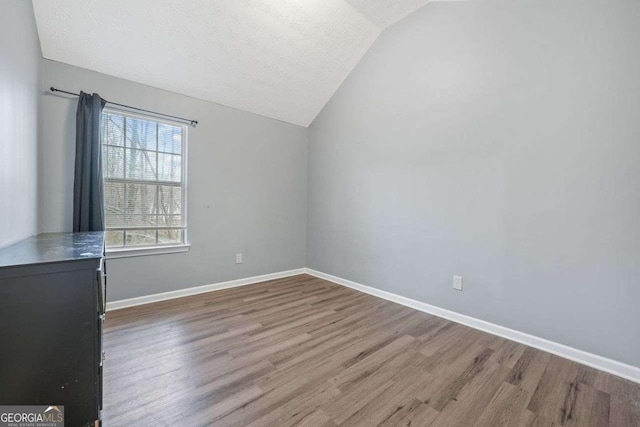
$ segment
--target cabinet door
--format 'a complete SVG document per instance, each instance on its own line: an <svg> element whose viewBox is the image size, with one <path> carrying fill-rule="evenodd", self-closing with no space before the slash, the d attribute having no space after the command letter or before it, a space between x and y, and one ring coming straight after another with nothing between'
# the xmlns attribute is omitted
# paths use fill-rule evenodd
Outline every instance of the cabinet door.
<svg viewBox="0 0 640 427"><path fill-rule="evenodd" d="M96 322L94 293L95 267L88 269L10 278L0 280L0 335L4 338L0 348L0 401L4 404L27 405L65 405L66 425L83 425L94 420L96 416L95 381L95 328Z"/></svg>

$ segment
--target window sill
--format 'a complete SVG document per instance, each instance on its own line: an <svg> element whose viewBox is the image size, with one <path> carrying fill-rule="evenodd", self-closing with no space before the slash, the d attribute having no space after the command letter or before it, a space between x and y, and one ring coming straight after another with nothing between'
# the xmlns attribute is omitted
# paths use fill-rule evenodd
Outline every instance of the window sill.
<svg viewBox="0 0 640 427"><path fill-rule="evenodd" d="M174 245L151 247L132 248L114 249L108 249L106 252L106 256L107 260L110 259L125 258L141 256L157 255L188 252L190 249L191 244L183 244L179 245Z"/></svg>

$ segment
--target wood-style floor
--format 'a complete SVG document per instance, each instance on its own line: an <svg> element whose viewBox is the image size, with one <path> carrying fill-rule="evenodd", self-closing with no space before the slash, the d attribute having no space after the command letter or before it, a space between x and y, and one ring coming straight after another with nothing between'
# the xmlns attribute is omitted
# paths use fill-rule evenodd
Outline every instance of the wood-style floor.
<svg viewBox="0 0 640 427"><path fill-rule="evenodd" d="M640 426L640 385L525 346L306 275L293 277L107 313L105 336L107 360L105 361L104 426L378 426Z"/></svg>

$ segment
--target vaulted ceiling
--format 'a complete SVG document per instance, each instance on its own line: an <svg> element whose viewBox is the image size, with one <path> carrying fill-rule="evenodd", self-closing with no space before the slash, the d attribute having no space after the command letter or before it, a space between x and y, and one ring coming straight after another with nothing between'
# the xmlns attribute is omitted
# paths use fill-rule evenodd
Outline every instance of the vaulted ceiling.
<svg viewBox="0 0 640 427"><path fill-rule="evenodd" d="M381 32L386 28L426 4L427 0L110 0L32 0L44 58L58 61L304 126L308 126Z"/></svg>

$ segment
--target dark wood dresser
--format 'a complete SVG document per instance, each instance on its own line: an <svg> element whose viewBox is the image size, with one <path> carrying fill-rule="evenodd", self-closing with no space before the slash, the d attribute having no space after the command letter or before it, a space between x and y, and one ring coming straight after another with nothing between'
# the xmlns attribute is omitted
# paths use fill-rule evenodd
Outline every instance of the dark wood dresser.
<svg viewBox="0 0 640 427"><path fill-rule="evenodd" d="M65 426L73 427L99 424L102 404L102 326L106 303L106 281L103 232L85 232L81 233L51 233L41 234L0 250L0 405L64 405Z"/></svg>

